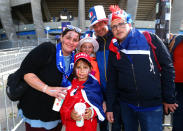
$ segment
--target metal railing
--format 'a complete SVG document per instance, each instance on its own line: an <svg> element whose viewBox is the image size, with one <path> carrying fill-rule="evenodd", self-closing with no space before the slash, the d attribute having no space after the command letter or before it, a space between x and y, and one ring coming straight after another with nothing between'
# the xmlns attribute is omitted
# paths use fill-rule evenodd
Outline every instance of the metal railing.
<svg viewBox="0 0 183 131"><path fill-rule="evenodd" d="M18 113L17 107L17 103L19 102L13 102L10 100L9 99L6 94L6 89L7 79L9 74L14 72L19 67L21 63L24 58L32 48L35 48L32 46L23 48L25 47L11 49L5 50L1 50L0 53L0 101L0 131L15 131L19 129L21 124L23 123L23 120L21 118L17 117L17 111Z"/></svg>

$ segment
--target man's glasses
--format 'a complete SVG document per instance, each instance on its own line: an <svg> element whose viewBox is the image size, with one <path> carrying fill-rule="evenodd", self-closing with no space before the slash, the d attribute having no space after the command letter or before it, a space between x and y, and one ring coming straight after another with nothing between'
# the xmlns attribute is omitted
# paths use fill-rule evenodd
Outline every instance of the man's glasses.
<svg viewBox="0 0 183 131"><path fill-rule="evenodd" d="M114 31L118 29L116 28L126 28L126 24L128 23L119 23L119 24L111 26L112 31Z"/></svg>
<svg viewBox="0 0 183 131"><path fill-rule="evenodd" d="M77 32L77 33L81 33L81 29L77 27L71 25L67 25L66 29L71 30L73 30Z"/></svg>

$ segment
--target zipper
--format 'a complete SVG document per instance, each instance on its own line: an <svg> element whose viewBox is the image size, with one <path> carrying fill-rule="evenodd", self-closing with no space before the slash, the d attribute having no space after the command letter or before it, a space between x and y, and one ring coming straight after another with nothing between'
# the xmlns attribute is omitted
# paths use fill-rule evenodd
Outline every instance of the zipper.
<svg viewBox="0 0 183 131"><path fill-rule="evenodd" d="M134 67L133 63L131 64L132 66L133 77L134 79L135 87L137 94L138 99L140 97L139 94L137 86L137 84L134 71ZM138 102L137 106L140 107L140 104Z"/></svg>
<svg viewBox="0 0 183 131"><path fill-rule="evenodd" d="M107 80L107 74L106 71L107 73L106 68L106 56L105 51L106 43L106 39L102 37L104 41L104 64L105 76L106 82Z"/></svg>

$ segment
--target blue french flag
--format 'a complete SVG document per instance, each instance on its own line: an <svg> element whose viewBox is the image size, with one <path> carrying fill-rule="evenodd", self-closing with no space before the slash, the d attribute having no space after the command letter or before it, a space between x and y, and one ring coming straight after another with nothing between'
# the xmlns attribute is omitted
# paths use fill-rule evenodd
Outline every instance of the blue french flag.
<svg viewBox="0 0 183 131"><path fill-rule="evenodd" d="M89 75L89 77L87 81L82 85L86 86L82 89L84 90L81 90L82 94L83 97L86 102L96 111L98 118L100 121L104 121L105 119L105 113L104 113L102 105L103 101L103 97L101 88L98 82L94 76L93 75Z"/></svg>
<svg viewBox="0 0 183 131"><path fill-rule="evenodd" d="M95 8L90 8L89 11L89 18L91 22L92 23L96 21L97 21L97 16Z"/></svg>

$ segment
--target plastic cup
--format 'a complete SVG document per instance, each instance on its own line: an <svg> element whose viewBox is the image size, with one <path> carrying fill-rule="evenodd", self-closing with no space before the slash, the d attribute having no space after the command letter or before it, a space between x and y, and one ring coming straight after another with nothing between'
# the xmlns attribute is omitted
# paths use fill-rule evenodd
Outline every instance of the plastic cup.
<svg viewBox="0 0 183 131"><path fill-rule="evenodd" d="M85 111L86 110L86 106L85 103L76 103L74 107L75 111L80 115L81 115L81 117L82 117L80 121L76 121L76 125L79 127L82 127L84 124L84 119L83 119L82 115Z"/></svg>

